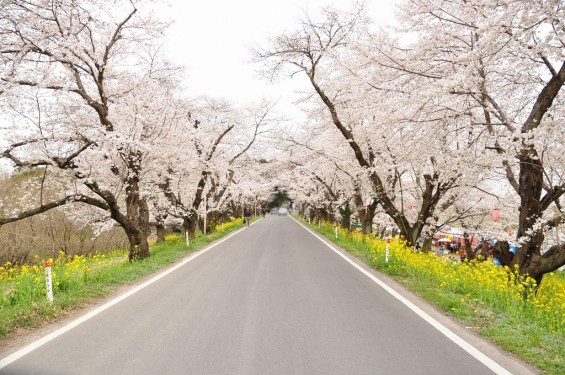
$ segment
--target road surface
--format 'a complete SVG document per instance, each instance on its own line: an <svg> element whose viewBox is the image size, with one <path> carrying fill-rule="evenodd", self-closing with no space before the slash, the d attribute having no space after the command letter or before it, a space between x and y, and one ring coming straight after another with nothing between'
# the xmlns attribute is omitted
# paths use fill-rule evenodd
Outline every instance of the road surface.
<svg viewBox="0 0 565 375"><path fill-rule="evenodd" d="M206 252L152 284L2 368L0 374L315 374L493 374L491 370L458 346L337 254L289 217L268 216Z"/></svg>

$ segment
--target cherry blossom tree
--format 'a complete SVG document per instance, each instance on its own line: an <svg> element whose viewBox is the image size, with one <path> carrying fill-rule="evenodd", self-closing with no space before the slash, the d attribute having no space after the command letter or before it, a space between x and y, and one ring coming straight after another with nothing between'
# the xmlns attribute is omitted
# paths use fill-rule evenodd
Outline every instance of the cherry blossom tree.
<svg viewBox="0 0 565 375"><path fill-rule="evenodd" d="M123 228L130 242L130 260L150 256L147 241L149 216L148 195L144 179L159 148L164 148L171 130L175 126L179 113L169 103L174 101L175 70L160 58L155 43L166 25L155 19L143 1L76 1L72 2L44 1L32 2L15 0L5 3L0 11L0 58L2 62L0 74L0 101L5 119L10 116L10 123L2 129L12 136L11 143L0 155L19 167L57 169L66 180L63 196L20 211L0 221L6 223L30 216L70 202L80 202L104 211Z"/></svg>
<svg viewBox="0 0 565 375"><path fill-rule="evenodd" d="M373 56L366 56L361 52L372 47L376 38L369 38L368 23L363 8L358 8L350 13L326 9L320 22L307 18L302 22L300 30L277 36L266 49L255 51L256 59L265 63L267 71L276 74L288 68L292 74L301 73L307 76L315 96L310 98L310 108L321 122L332 125L341 137L341 141L350 148L349 154L364 173L372 190L370 197L358 212L367 232L371 231L373 218L379 205L394 222L410 245L415 243L425 226L431 224L437 214L452 204L464 177L470 175L462 172L469 167L468 159L477 159L475 144L457 129L470 120L469 116L462 116L451 108L447 95L437 96L437 91L421 90L424 78L415 79L373 60ZM425 146L419 147L424 140Z"/></svg>
<svg viewBox="0 0 565 375"><path fill-rule="evenodd" d="M565 264L565 243L556 243L549 245L546 241L546 232L563 223L561 202L565 188L563 177L563 124L564 108L561 90L565 80L565 31L563 27L564 11L562 1L518 1L506 2L484 1L459 1L413 0L406 3L403 9L406 29L418 38L413 44L412 61L389 59L388 64L395 69L413 75L424 75L437 82L456 100L463 98L466 105L462 110L475 113L476 122L469 125L469 131L485 136L485 148L493 162L504 175L519 199L518 207L519 211L517 236L519 247L510 264L519 266L522 273L526 273L540 281L543 274L556 269Z"/></svg>
<svg viewBox="0 0 565 375"><path fill-rule="evenodd" d="M190 111L186 116L176 140L181 148L186 145L181 153L165 162L166 169L161 178L159 185L165 199L161 201L157 208L161 216L168 216L182 218L184 228L194 235L198 223L205 232L204 217L208 223L219 220L222 213L234 197L233 191L237 181L241 179L250 161L246 157L259 137L267 131L271 122L275 120L271 115L273 106L265 101L254 108L240 109L224 101L204 98L189 105Z"/></svg>

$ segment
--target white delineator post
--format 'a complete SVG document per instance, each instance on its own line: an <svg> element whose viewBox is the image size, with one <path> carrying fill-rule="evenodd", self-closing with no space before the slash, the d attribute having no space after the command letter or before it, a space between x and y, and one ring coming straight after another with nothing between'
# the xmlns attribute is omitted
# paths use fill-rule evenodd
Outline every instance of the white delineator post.
<svg viewBox="0 0 565 375"><path fill-rule="evenodd" d="M189 246L190 245L189 236L189 230L187 229L185 229L185 234L186 246Z"/></svg>
<svg viewBox="0 0 565 375"><path fill-rule="evenodd" d="M337 240L338 236L338 225L336 225L335 228L335 237Z"/></svg>
<svg viewBox="0 0 565 375"><path fill-rule="evenodd" d="M53 303L52 275L51 263L47 260L44 265L45 265L46 288L46 295L49 302Z"/></svg>
<svg viewBox="0 0 565 375"><path fill-rule="evenodd" d="M390 245L390 239L387 239L385 255L385 261L388 265L389 261Z"/></svg>
<svg viewBox="0 0 565 375"><path fill-rule="evenodd" d="M203 223L204 221L203 230L203 234L206 235L207 233L207 194L205 194L204 197L204 208Z"/></svg>

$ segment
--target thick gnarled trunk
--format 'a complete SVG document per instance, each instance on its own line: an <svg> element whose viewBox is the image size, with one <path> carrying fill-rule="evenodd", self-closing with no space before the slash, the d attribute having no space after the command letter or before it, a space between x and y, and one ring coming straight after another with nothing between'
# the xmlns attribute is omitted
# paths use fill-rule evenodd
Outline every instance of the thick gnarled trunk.
<svg viewBox="0 0 565 375"><path fill-rule="evenodd" d="M130 165L128 165L128 175L126 179L126 222L121 224L128 238L130 247L128 256L129 262L144 259L150 256L148 238L150 234L149 217L149 210L146 198L141 198L139 183L139 179L140 169L139 165L140 155L137 153L130 158Z"/></svg>
<svg viewBox="0 0 565 375"><path fill-rule="evenodd" d="M150 256L148 243L147 238L142 232L136 231L126 232L130 247L128 255L128 260L131 262L144 259Z"/></svg>
<svg viewBox="0 0 565 375"><path fill-rule="evenodd" d="M565 245L561 244L554 246L541 255L541 247L544 240L543 228L537 228L538 222L550 205L558 202L565 190L564 185L558 186L545 186L546 194L542 197L544 189L544 168L541 157L535 148L534 138L536 129L542 124L542 120L550 108L565 82L565 63L564 61L558 71L554 70L552 76L539 93L533 105L530 113L521 130L522 142L522 148L518 156L520 164L520 171L518 184L514 181L521 201L520 205L519 226L517 236L522 243L512 261L512 265L518 265L522 274L527 274L533 278L539 283L544 274L557 269L565 263Z"/></svg>
<svg viewBox="0 0 565 375"><path fill-rule="evenodd" d="M519 224L517 238L523 241L512 261L512 265L518 265L521 274L527 274L539 283L543 275L543 271L540 266L542 262L541 248L544 240L544 235L542 230L534 230L536 224L543 214L543 208L541 202L541 197L543 189L543 168L535 150L530 148L522 151L520 155L520 170L519 185L520 205Z"/></svg>

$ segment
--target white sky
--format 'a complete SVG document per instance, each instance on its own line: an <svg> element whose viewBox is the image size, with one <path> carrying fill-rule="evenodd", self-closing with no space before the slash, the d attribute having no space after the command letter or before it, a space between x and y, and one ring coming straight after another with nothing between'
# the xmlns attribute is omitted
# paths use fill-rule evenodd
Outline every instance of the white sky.
<svg viewBox="0 0 565 375"><path fill-rule="evenodd" d="M293 30L304 11L316 15L321 7L330 4L339 9L350 9L350 0L199 0L169 0L168 15L174 22L170 29L167 47L172 62L186 67L188 94L192 96L203 95L226 98L235 103L243 104L258 101L264 97L279 102L279 109L285 112L293 111L291 103L296 96L293 92L306 87L304 77L282 80L273 84L256 77L255 71L258 67L249 63L249 47L256 45L266 46L267 37L276 35L286 30ZM394 15L394 4L398 0L373 0L368 2L370 15L378 23L392 22Z"/></svg>

